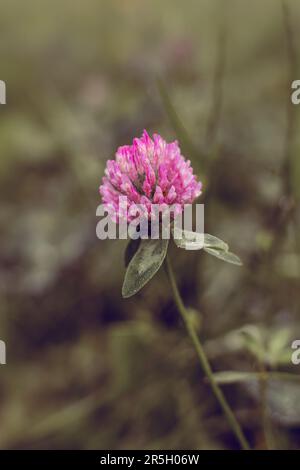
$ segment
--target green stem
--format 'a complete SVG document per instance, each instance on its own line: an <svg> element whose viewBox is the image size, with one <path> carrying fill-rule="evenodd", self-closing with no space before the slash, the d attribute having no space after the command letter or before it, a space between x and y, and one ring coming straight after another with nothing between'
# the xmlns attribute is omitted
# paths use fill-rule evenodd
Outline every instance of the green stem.
<svg viewBox="0 0 300 470"><path fill-rule="evenodd" d="M241 446L245 450L249 450L250 447L239 424L230 408L222 391L219 387L214 378L212 370L200 341L192 323L189 318L189 315L184 305L178 289L172 267L168 255L166 256L165 262L166 270L170 283L175 303L181 315L189 335L195 348L202 368L205 373L215 396L223 410L230 426Z"/></svg>

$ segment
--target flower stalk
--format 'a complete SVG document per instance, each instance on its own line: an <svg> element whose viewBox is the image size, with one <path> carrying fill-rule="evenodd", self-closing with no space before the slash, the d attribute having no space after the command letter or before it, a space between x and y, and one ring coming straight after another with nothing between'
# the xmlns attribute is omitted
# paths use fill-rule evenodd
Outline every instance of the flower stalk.
<svg viewBox="0 0 300 470"><path fill-rule="evenodd" d="M199 361L204 373L206 374L208 381L215 396L224 412L228 422L240 445L243 450L250 450L250 447L239 424L234 415L223 393L214 378L212 369L193 325L189 318L189 315L185 307L178 289L171 263L168 254L165 259L165 266L167 274L171 287L174 300L178 310L183 320L188 333L196 351Z"/></svg>

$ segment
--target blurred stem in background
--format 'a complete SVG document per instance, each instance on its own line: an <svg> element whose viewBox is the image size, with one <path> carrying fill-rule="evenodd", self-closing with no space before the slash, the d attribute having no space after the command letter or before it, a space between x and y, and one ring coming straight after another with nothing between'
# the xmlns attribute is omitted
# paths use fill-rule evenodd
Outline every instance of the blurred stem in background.
<svg viewBox="0 0 300 470"><path fill-rule="evenodd" d="M212 85L211 108L209 113L203 148L200 150L195 144L189 133L186 129L172 101L167 87L162 79L157 79L157 84L162 103L171 125L186 157L191 159L194 167L203 182L205 190L204 195L204 202L206 205L206 220L210 220L212 216L212 206L207 203L213 199L217 176L220 172L218 162L220 154L220 146L218 140L218 134L220 126L223 106L223 95L224 81L226 66L226 53L227 47L228 25L227 13L228 5L221 3L218 7L218 30L216 40L216 57L213 70ZM197 291L197 286L201 282L202 272L199 268L200 260L196 255L191 262L190 274L186 284L191 302L199 302L195 295Z"/></svg>
<svg viewBox="0 0 300 470"><path fill-rule="evenodd" d="M293 32L290 7L287 0L281 0L283 25L286 45L287 63L287 76L286 115L286 128L283 146L283 158L281 168L282 192L280 199L277 204L278 205L275 235L267 254L267 264L273 263L274 255L280 247L285 236L290 222L294 223L295 230L297 231L297 224L295 210L295 202L293 182L293 145L296 123L296 107L291 101L290 91L292 82L296 79L298 70L297 61L297 57Z"/></svg>
<svg viewBox="0 0 300 470"><path fill-rule="evenodd" d="M171 125L174 131L179 142L184 155L192 160L193 165L196 169L198 174L201 171L200 158L199 152L197 148L191 138L189 134L181 120L173 104L168 91L167 87L162 79L158 78L157 81L157 85L160 96L165 110Z"/></svg>
<svg viewBox="0 0 300 470"><path fill-rule="evenodd" d="M291 101L290 92L292 82L297 78L297 73L298 69L297 62L297 56L293 34L292 21L292 17L289 4L287 0L282 0L282 7L283 23L286 43L287 61L288 62L287 67L288 72L287 75L287 89L289 90L287 96L287 106L286 129L286 134L284 146L284 157L282 165L283 188L286 197L293 197L292 159L292 154L293 140L296 121L295 118L296 108Z"/></svg>
<svg viewBox="0 0 300 470"><path fill-rule="evenodd" d="M284 158L282 168L283 185L287 199L290 203L290 210L289 217L293 222L295 237L296 252L300 253L299 225L295 209L296 205L296 201L295 181L293 177L294 167L293 163L294 141L296 126L296 118L297 108L291 101L290 92L290 88L293 81L297 78L299 69L294 34L293 35L292 16L290 6L287 0L282 0L282 9L283 23L286 41L286 47L288 66L288 72L287 83L289 91L287 98L286 119L286 133L284 151Z"/></svg>
<svg viewBox="0 0 300 470"><path fill-rule="evenodd" d="M250 447L239 424L234 415L222 391L215 380L213 374L213 372L209 363L194 326L190 320L189 315L183 303L181 296L179 292L170 260L167 254L165 261L166 272L171 286L173 297L178 310L182 318L197 353L198 358L202 368L207 377L213 392L224 412L227 418L228 422L243 450L250 450Z"/></svg>
<svg viewBox="0 0 300 470"><path fill-rule="evenodd" d="M220 6L219 15L219 23L216 41L217 43L216 59L212 81L212 94L211 98L212 102L207 125L205 141L205 145L207 156L207 165L209 165L219 156L218 139L218 132L220 127L223 105L223 91L225 74L226 68L228 28L227 13L228 5L226 5L226 10L223 2Z"/></svg>
<svg viewBox="0 0 300 470"><path fill-rule="evenodd" d="M258 363L260 373L259 382L260 391L261 413L262 428L264 443L264 447L269 450L275 450L276 447L272 431L272 425L269 414L268 405L268 374L263 359Z"/></svg>

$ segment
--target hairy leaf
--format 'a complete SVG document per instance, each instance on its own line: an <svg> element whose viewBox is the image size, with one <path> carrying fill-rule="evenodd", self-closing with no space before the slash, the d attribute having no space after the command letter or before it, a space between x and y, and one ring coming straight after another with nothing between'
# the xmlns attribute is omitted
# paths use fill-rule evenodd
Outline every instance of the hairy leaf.
<svg viewBox="0 0 300 470"><path fill-rule="evenodd" d="M220 259L229 263L234 264L240 266L242 265L240 258L236 255L228 251L225 251L212 248L206 248L205 246L204 250L208 253Z"/></svg>
<svg viewBox="0 0 300 470"><path fill-rule="evenodd" d="M159 269L161 266L167 253L167 251L169 240L160 239L156 240L149 239L142 240L139 247L129 264L126 272L122 289L122 297L127 298L133 296L145 286L149 282Z"/></svg>

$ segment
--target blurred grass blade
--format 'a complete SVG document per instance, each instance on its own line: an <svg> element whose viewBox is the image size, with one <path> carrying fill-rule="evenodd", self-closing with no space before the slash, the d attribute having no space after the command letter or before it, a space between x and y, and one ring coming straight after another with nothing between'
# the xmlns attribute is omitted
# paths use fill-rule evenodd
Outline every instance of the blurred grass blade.
<svg viewBox="0 0 300 470"><path fill-rule="evenodd" d="M191 159L193 166L198 170L200 170L200 164L199 160L200 156L198 151L194 143L190 137L177 112L171 100L170 96L164 83L162 79L157 79L157 84L158 88L163 104L164 108L178 140L182 151L185 157Z"/></svg>
<svg viewBox="0 0 300 470"><path fill-rule="evenodd" d="M257 372L250 372L228 371L223 371L221 372L214 373L214 378L218 384L229 384L242 382L246 382L255 380L268 379L268 380L272 379L288 381L300 381L300 375L293 374L284 372L269 372L265 373Z"/></svg>

